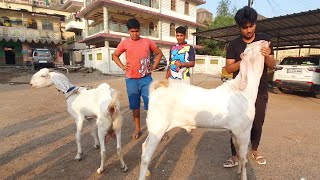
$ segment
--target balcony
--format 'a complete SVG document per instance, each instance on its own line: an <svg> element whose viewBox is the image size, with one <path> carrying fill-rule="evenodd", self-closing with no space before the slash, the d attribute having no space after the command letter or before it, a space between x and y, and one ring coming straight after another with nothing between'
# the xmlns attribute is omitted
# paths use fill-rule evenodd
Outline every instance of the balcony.
<svg viewBox="0 0 320 180"><path fill-rule="evenodd" d="M26 4L34 6L43 7L47 7L49 6L49 2L44 0L2 0L5 2L9 2L22 4Z"/></svg>
<svg viewBox="0 0 320 180"><path fill-rule="evenodd" d="M15 42L19 40L22 42L28 41L27 42L31 43L32 41L36 43L40 42L43 43L53 43L57 44L61 42L61 33L60 31L42 30L36 29L32 29L21 26L16 27L12 27L0 26L0 40L5 39L6 41L10 41L11 40Z"/></svg>
<svg viewBox="0 0 320 180"><path fill-rule="evenodd" d="M109 21L109 30L115 32L128 33L128 30L126 24L119 23L115 22ZM158 38L158 32L151 29L145 27L141 27L140 30L140 35L145 36L149 36L153 37Z"/></svg>
<svg viewBox="0 0 320 180"><path fill-rule="evenodd" d="M109 24L109 30L112 31L117 32L128 33L128 30L126 25L121 23L113 22L110 21Z"/></svg>
<svg viewBox="0 0 320 180"><path fill-rule="evenodd" d="M65 30L71 32L75 32L81 30L83 30L85 27L85 23L82 21L72 21L68 22L65 26Z"/></svg>
<svg viewBox="0 0 320 180"><path fill-rule="evenodd" d="M80 41L80 40L84 40L83 39L82 35L75 35L66 39L68 40L66 41L68 44Z"/></svg>
<svg viewBox="0 0 320 180"><path fill-rule="evenodd" d="M76 31L83 30L85 28L85 24L83 20L82 22L82 19L76 18L76 15L74 14L72 14L66 18L66 22L65 29L67 31L75 32Z"/></svg>
<svg viewBox="0 0 320 180"><path fill-rule="evenodd" d="M97 24L93 26L90 26L88 30L88 36L99 33L100 32L104 31L104 28L103 23L99 23L101 24Z"/></svg>
<svg viewBox="0 0 320 180"><path fill-rule="evenodd" d="M65 10L69 12L76 12L80 11L83 5L83 0L65 0L61 6L61 9Z"/></svg>
<svg viewBox="0 0 320 180"><path fill-rule="evenodd" d="M143 5L145 6L154 8L159 9L159 4L158 0L124 0L127 1L132 2L138 4Z"/></svg>
<svg viewBox="0 0 320 180"><path fill-rule="evenodd" d="M159 0L118 0L116 1L124 4L128 4L127 3L123 1L127 1L131 2L145 6L150 7L157 9L159 9ZM86 6L87 6L93 2L99 1L97 0L86 0ZM113 0L111 1L115 1L117 0Z"/></svg>

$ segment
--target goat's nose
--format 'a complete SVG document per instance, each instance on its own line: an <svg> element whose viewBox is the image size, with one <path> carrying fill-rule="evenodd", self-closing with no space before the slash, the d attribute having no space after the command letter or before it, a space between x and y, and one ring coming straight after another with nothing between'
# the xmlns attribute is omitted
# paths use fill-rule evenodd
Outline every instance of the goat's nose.
<svg viewBox="0 0 320 180"><path fill-rule="evenodd" d="M33 84L31 83L30 82L30 86L33 87Z"/></svg>

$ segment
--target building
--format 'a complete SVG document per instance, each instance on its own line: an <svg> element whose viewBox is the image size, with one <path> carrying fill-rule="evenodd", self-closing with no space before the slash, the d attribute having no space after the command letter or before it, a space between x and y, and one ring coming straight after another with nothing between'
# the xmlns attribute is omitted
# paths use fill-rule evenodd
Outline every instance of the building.
<svg viewBox="0 0 320 180"><path fill-rule="evenodd" d="M62 64L62 50L64 22L65 16L71 14L57 9L60 5L60 1L38 0L4 0L0 2L0 65L23 65L30 60L30 57L33 49L40 48L45 48L50 49L51 53L55 59L55 64Z"/></svg>
<svg viewBox="0 0 320 180"><path fill-rule="evenodd" d="M85 26L84 20L81 18L77 18L76 16L78 12L82 9L83 5L83 1L81 0L65 0L61 6L60 9L64 11L70 12L70 15L66 17L65 31L68 32L72 32L72 33L67 39L65 44L64 45L64 60L65 64L69 64L81 63L82 61L82 50L87 49L87 47L85 43L81 43L79 42L83 40L83 34Z"/></svg>
<svg viewBox="0 0 320 180"><path fill-rule="evenodd" d="M213 14L206 9L202 8L201 8L197 10L197 22L203 24L204 24L208 23L213 22Z"/></svg>
<svg viewBox="0 0 320 180"><path fill-rule="evenodd" d="M147 37L153 40L163 52L165 56L168 60L169 56L170 47L176 43L175 32L176 27L183 25L188 29L187 36L187 43L195 45L196 37L192 35L201 24L197 23L196 18L197 10L197 6L205 3L205 0L120 0L86 0L84 3L84 7L77 15L77 17L85 19L85 30L83 42L91 48L84 51L85 66L98 69L104 73L110 74L123 73L112 60L111 55L121 40L121 39L129 37L128 31L126 25L127 20L134 17L138 19L141 24L140 33L142 37ZM125 60L124 56L120 56L121 60Z"/></svg>

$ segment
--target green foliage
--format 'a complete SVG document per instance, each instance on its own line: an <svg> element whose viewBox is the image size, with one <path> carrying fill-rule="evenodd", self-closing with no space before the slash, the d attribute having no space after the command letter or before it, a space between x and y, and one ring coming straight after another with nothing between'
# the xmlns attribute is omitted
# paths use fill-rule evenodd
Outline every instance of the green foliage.
<svg viewBox="0 0 320 180"><path fill-rule="evenodd" d="M217 10L217 16L232 16L232 14L229 8L231 3L231 1L229 0L221 0L218 5Z"/></svg>
<svg viewBox="0 0 320 180"><path fill-rule="evenodd" d="M221 0L217 8L217 15L213 22L206 23L207 27L205 28L198 28L197 30L198 32L210 30L223 27L230 26L235 24L234 15L236 11L236 9L234 6L232 10L230 10L230 5L231 1L229 0ZM213 40L201 37L197 37L197 44L204 46L204 48L202 49L197 49L196 52L198 54L204 54L208 55L221 56L225 57L226 43Z"/></svg>
<svg viewBox="0 0 320 180"><path fill-rule="evenodd" d="M232 16L217 16L213 22L213 23L210 24L209 29L212 29L226 27L232 25L236 24L235 23L234 17Z"/></svg>

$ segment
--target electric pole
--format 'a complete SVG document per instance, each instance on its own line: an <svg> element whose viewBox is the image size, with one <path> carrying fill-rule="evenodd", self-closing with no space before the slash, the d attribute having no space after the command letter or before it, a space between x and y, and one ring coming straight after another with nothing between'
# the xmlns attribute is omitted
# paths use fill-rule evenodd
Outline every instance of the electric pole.
<svg viewBox="0 0 320 180"><path fill-rule="evenodd" d="M252 7L253 1L254 0L248 0L248 6L251 7Z"/></svg>

